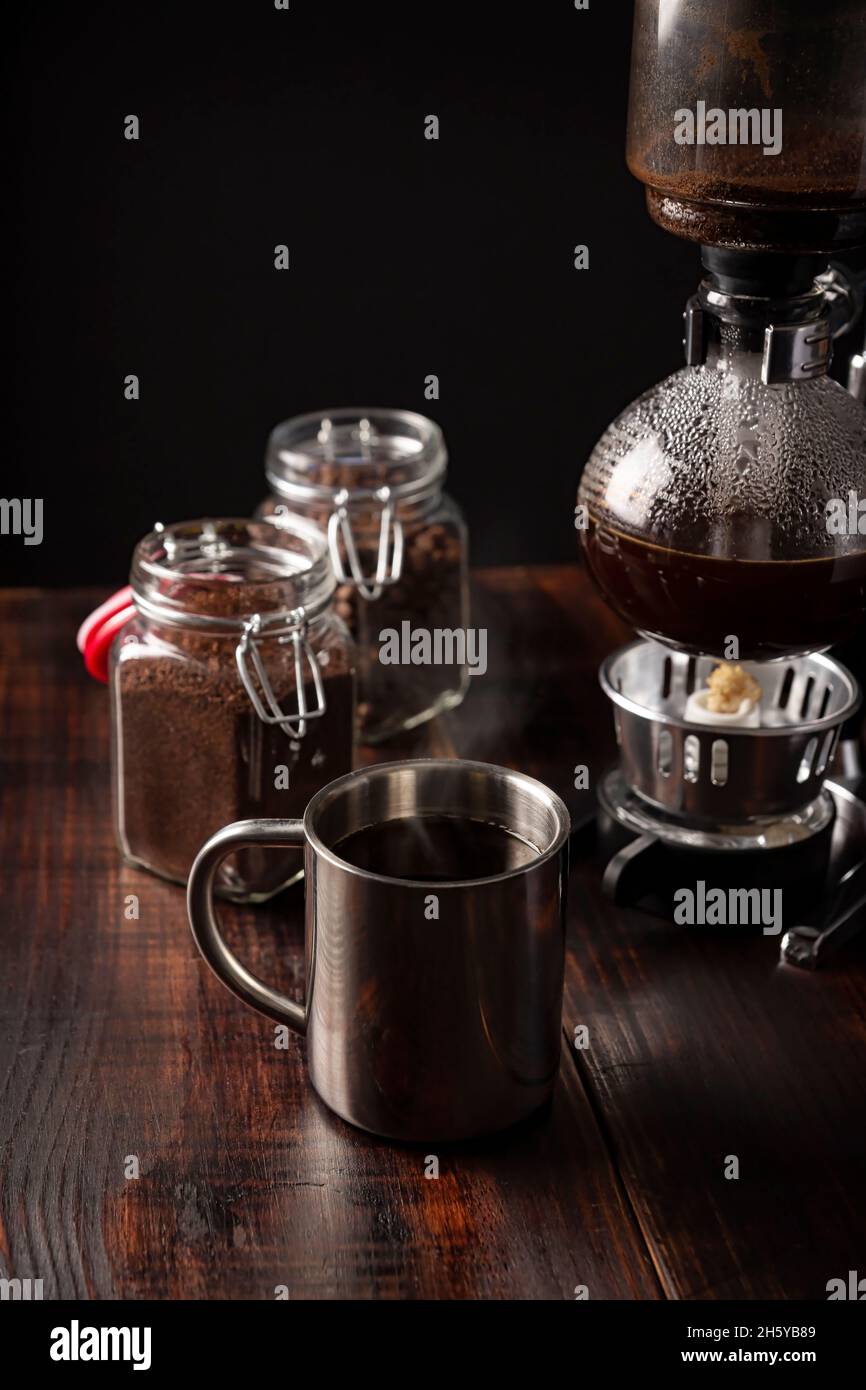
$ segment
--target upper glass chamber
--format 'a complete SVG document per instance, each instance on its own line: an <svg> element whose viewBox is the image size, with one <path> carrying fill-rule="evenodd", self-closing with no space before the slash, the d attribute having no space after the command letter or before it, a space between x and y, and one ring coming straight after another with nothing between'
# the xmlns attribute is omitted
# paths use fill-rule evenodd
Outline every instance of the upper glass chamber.
<svg viewBox="0 0 866 1390"><path fill-rule="evenodd" d="M706 245L772 250L827 251L861 243L866 233L866 3L856 0L700 0L636 0L633 42L627 156L630 171L646 185L649 213L665 229Z"/></svg>

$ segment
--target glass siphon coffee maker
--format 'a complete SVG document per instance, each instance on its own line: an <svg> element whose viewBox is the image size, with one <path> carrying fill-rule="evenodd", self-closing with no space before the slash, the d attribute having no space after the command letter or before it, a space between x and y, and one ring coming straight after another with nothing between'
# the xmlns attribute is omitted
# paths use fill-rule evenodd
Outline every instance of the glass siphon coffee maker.
<svg viewBox="0 0 866 1390"><path fill-rule="evenodd" d="M723 6L704 0L637 0L627 147L629 167L646 185L649 210L660 226L700 243L705 277L686 309L686 367L641 396L604 432L585 469L578 499L586 508L585 552L591 572L614 608L638 631L683 650L724 655L728 635L738 637L740 657L760 660L825 649L857 631L866 609L866 516L861 532L849 516L850 499L866 498L866 411L828 374L833 340L862 312L856 287L828 267L829 253L840 244L866 240L866 6L847 0L821 7L780 0L735 0Z"/></svg>
<svg viewBox="0 0 866 1390"><path fill-rule="evenodd" d="M640 396L606 429L585 466L578 492L577 524L588 569L609 603L642 638L604 662L601 682L613 703L621 763L601 789L602 808L632 831L695 849L760 849L795 843L826 827L835 813L825 782L842 728L860 703L857 681L826 649L862 635L866 606L866 410L829 373L833 341L862 317L862 285L830 262L831 255L866 242L866 7L857 0L835 0L820 7L789 0L636 0L627 157L631 171L645 184L649 214L665 229L700 245L704 276L684 312L686 366Z"/></svg>

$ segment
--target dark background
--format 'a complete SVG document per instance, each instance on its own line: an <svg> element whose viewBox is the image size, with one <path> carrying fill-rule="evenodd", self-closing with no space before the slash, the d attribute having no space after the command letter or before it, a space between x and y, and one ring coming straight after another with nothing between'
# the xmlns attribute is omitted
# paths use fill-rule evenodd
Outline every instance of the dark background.
<svg viewBox="0 0 866 1390"><path fill-rule="evenodd" d="M576 554L572 515L579 468L607 422L636 394L681 364L681 309L699 278L699 251L655 229L644 212L643 191L624 168L624 140L632 5L626 0L593 0L587 13L562 0L529 6L354 4L293 0L287 13L267 1L126 5L112 4L40 4L18 14L7 49L7 204L14 241L11 294L16 350L1 496L45 498L45 539L39 547L0 537L0 581L33 584L125 581L132 545L154 524L205 514L248 514L264 493L263 452L270 427L293 413L342 405L400 405L432 414L444 427L451 460L448 487L468 512L474 563L562 560ZM139 142L124 140L123 118L133 112L142 122ZM573 246L590 247L590 270L573 270ZM124 377L140 376L141 401L124 400ZM441 400L424 402L424 378L439 375ZM291 270L273 269L277 243L290 246ZM440 141L424 139L424 117L440 117Z"/></svg>

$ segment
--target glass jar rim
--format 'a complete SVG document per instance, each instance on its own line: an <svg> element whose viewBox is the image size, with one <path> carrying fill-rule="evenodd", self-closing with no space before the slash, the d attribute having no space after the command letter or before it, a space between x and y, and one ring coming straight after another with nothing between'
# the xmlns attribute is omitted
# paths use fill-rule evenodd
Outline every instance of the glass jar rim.
<svg viewBox="0 0 866 1390"><path fill-rule="evenodd" d="M294 516L280 529L267 522L243 518L208 518L157 526L136 545L131 566L130 581L136 606L142 613L167 623L229 633L241 632L255 617L263 634L287 632L322 611L331 601L336 585L325 536L315 525ZM233 582L251 593L227 587ZM260 574L249 572L258 565Z"/></svg>
<svg viewBox="0 0 866 1390"><path fill-rule="evenodd" d="M447 468L447 452L441 428L430 418L411 411L381 407L367 408L344 407L310 412L283 421L270 432L266 453L265 474L274 492L292 501L321 501L332 505L339 500L344 505L380 503L388 497L396 501L413 501L440 490ZM366 469L381 469L381 480L357 485L351 481L351 474ZM323 482L317 475L322 469L338 466L346 476L339 483ZM409 474L394 481L394 473Z"/></svg>

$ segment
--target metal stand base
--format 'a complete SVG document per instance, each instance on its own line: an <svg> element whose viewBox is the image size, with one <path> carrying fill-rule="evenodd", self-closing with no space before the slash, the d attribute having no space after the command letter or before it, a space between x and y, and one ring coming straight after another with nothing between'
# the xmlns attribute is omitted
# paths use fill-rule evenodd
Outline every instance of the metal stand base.
<svg viewBox="0 0 866 1390"><path fill-rule="evenodd" d="M698 825L676 818L638 795L627 785L619 767L614 767L603 779L598 794L600 806L612 819L638 835L652 837L676 848L712 851L760 851L788 846L809 838L828 827L834 815L834 800L826 790L799 811L776 818L763 817L737 823Z"/></svg>
<svg viewBox="0 0 866 1390"><path fill-rule="evenodd" d="M815 870L820 891L813 924L793 925L781 938L780 957L783 963L814 970L834 951L866 928L866 803L849 788L837 782L828 782L819 798L796 817L787 817L777 822L696 830L678 823L631 792L617 767L605 776L598 793L603 816L633 836L606 861L602 884L605 895L617 904L637 903L648 887L662 879L672 851L706 852L717 864L734 868L736 861L730 850L747 850L742 875L785 854L787 849L800 844L811 853L820 848L816 835L828 843L822 868Z"/></svg>

